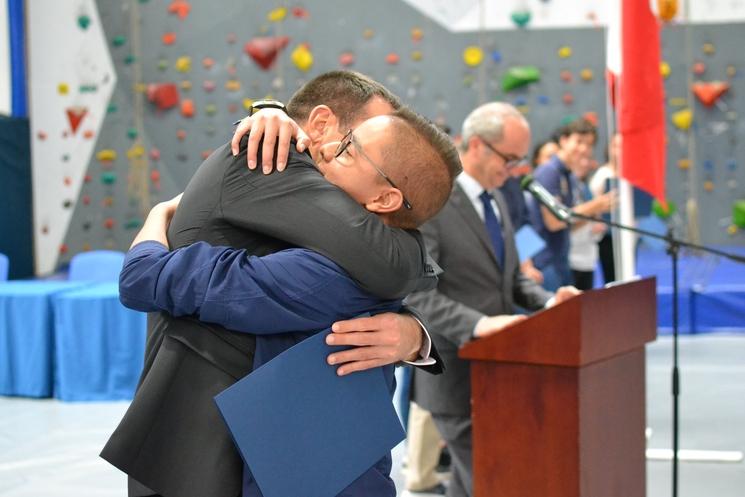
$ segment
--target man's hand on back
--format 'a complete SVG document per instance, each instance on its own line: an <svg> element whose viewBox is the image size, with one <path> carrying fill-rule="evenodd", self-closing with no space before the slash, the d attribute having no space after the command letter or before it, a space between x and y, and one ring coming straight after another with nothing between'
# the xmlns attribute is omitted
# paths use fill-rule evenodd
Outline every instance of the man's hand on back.
<svg viewBox="0 0 745 497"><path fill-rule="evenodd" d="M332 353L328 357L329 364L338 365L337 374L341 376L351 373L407 360L415 360L422 346L423 332L419 322L408 314L385 313L374 316L336 322L332 327L332 332L326 339L327 345L354 347L344 351Z"/></svg>
<svg viewBox="0 0 745 497"><path fill-rule="evenodd" d="M238 154L242 137L247 134L249 135L247 154L248 169L255 169L257 165L257 155L259 144L263 137L262 158L262 169L265 175L271 173L273 169L274 150L277 145L277 171L283 171L287 163L291 138L296 138L296 148L298 152L303 152L310 143L310 139L294 120L283 111L279 109L268 108L259 110L255 115L244 118L237 127L231 141L231 149L234 156Z"/></svg>

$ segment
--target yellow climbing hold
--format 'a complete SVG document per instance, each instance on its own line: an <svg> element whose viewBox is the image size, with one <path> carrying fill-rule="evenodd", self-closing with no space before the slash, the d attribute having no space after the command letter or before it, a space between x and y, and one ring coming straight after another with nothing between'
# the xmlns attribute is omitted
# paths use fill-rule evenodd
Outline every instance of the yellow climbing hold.
<svg viewBox="0 0 745 497"><path fill-rule="evenodd" d="M736 234L738 232L738 228L736 225L732 224L727 227L727 233L732 236Z"/></svg>
<svg viewBox="0 0 745 497"><path fill-rule="evenodd" d="M686 159L680 159L677 164L680 169L683 170L688 170L690 167L691 163L690 159L684 158Z"/></svg>
<svg viewBox="0 0 745 497"><path fill-rule="evenodd" d="M571 47L567 46L563 46L558 49L558 54L559 58L565 59L571 57L572 53L572 51Z"/></svg>
<svg viewBox="0 0 745 497"><path fill-rule="evenodd" d="M712 192L714 189L714 182L710 180L708 180L704 182L704 190L708 192Z"/></svg>
<svg viewBox="0 0 745 497"><path fill-rule="evenodd" d="M181 89L188 91L189 90L192 88L192 84L191 81L185 80L184 80L180 82L180 85Z"/></svg>
<svg viewBox="0 0 745 497"><path fill-rule="evenodd" d="M712 55L716 52L715 47L713 43L707 42L708 43L704 43L702 49L705 54L710 55Z"/></svg>
<svg viewBox="0 0 745 497"><path fill-rule="evenodd" d="M285 7L280 7L272 10L268 13L267 18L270 22L277 22L282 21L286 17L288 9Z"/></svg>
<svg viewBox="0 0 745 497"><path fill-rule="evenodd" d="M254 100L250 98L244 98L242 102L242 103L244 110L249 111L250 113Z"/></svg>
<svg viewBox="0 0 745 497"><path fill-rule="evenodd" d="M463 53L463 59L466 65L473 67L480 65L484 58L484 54L481 48L477 46L468 46Z"/></svg>
<svg viewBox="0 0 745 497"><path fill-rule="evenodd" d="M235 79L232 79L225 82L225 89L229 91L239 91L241 87L241 83L240 81Z"/></svg>
<svg viewBox="0 0 745 497"><path fill-rule="evenodd" d="M59 83L57 89L59 94L62 95L67 95L69 91L69 85L66 83Z"/></svg>
<svg viewBox="0 0 745 497"><path fill-rule="evenodd" d="M291 55L291 59L294 65L301 71L306 72L312 67L314 59L312 53L309 49L307 44L299 44L293 51Z"/></svg>
<svg viewBox="0 0 745 497"><path fill-rule="evenodd" d="M673 97L669 99L669 103L671 106L680 107L687 105L687 99L683 97Z"/></svg>
<svg viewBox="0 0 745 497"><path fill-rule="evenodd" d="M660 64L660 73L663 78L668 78L671 73L671 68L669 64L665 61L661 61Z"/></svg>
<svg viewBox="0 0 745 497"><path fill-rule="evenodd" d="M112 149L104 149L100 151L96 154L97 160L101 162L114 162L117 158L117 152Z"/></svg>
<svg viewBox="0 0 745 497"><path fill-rule="evenodd" d="M176 70L180 72L189 72L191 69L191 58L188 56L182 56L177 59L175 65Z"/></svg>
<svg viewBox="0 0 745 497"><path fill-rule="evenodd" d="M692 124L693 120L693 112L689 109L683 109L672 114L672 121L675 126L679 129L685 131L689 130Z"/></svg>
<svg viewBox="0 0 745 497"><path fill-rule="evenodd" d="M416 50L412 52L411 55L412 60L417 61L418 61L422 60L423 56L422 52L418 50Z"/></svg>
<svg viewBox="0 0 745 497"><path fill-rule="evenodd" d="M594 74L592 70L588 68L586 68L581 70L580 75L580 76L582 80L587 82L591 81L594 77Z"/></svg>
<svg viewBox="0 0 745 497"><path fill-rule="evenodd" d="M127 158L131 160L132 159L140 158L144 156L145 152L144 146L140 145L135 145L127 151Z"/></svg>

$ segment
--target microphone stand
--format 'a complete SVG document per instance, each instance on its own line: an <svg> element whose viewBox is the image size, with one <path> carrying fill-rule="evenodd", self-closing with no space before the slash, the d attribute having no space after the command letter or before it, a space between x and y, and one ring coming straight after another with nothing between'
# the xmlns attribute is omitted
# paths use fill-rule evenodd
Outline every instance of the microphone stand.
<svg viewBox="0 0 745 497"><path fill-rule="evenodd" d="M673 235L673 228L668 228L667 234L663 235L646 230L587 215L577 213L569 209L565 209L571 217L587 221L603 223L614 228L626 230L639 234L657 239L664 240L667 244L667 253L672 258L673 298L672 320L673 326L673 358L672 381L673 411L673 446L672 469L672 497L678 497L678 462L679 434L679 411L680 377L678 363L678 262L680 248L685 247L721 256L740 263L745 263L745 257L737 254L733 254L709 247L699 245L677 239Z"/></svg>

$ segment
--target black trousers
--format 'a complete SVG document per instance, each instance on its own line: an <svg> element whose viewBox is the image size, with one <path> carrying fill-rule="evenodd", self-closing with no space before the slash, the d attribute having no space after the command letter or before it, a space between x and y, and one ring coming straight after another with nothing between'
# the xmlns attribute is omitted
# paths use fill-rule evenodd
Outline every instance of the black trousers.
<svg viewBox="0 0 745 497"><path fill-rule="evenodd" d="M599 243L599 255L605 283L615 281L615 268L614 263L613 240L611 233L606 233Z"/></svg>
<svg viewBox="0 0 745 497"><path fill-rule="evenodd" d="M594 272L592 271L584 271L572 270L574 281L574 286L580 290L589 290L593 288Z"/></svg>

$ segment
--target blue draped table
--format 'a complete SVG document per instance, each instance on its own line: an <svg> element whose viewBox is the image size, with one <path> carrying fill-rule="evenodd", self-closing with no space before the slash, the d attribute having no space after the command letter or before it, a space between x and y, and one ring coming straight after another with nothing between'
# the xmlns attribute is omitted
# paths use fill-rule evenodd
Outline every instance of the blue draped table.
<svg viewBox="0 0 745 497"><path fill-rule="evenodd" d="M38 397L50 397L53 393L53 373L54 335L52 305L52 296L63 292L84 287L88 283L61 281L48 281L32 280L0 282L0 395Z"/></svg>
<svg viewBox="0 0 745 497"><path fill-rule="evenodd" d="M67 401L132 399L142 369L146 334L146 314L126 309L119 301L117 282L96 284L54 296L55 333L56 337L55 360L55 397Z"/></svg>

